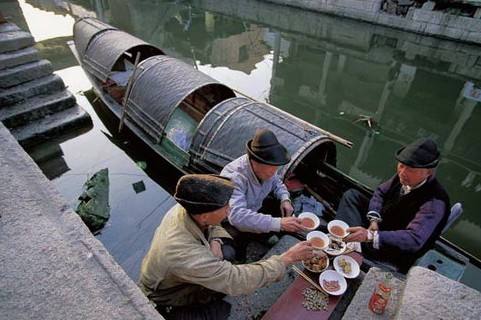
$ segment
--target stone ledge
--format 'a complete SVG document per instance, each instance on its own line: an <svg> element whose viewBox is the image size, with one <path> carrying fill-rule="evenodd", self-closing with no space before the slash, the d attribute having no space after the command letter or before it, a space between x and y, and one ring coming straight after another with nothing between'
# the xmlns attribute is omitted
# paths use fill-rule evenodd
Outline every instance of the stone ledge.
<svg viewBox="0 0 481 320"><path fill-rule="evenodd" d="M313 11L335 15L368 22L380 24L384 26L390 27L422 34L481 44L481 19L453 16L446 13L419 9L410 9L406 17L391 15L380 10L380 2L376 0L367 0L363 1L353 0L342 0L338 1L330 0L325 0L316 2L308 0L263 0L267 2ZM431 26L427 28L428 25L435 25L440 27Z"/></svg>
<svg viewBox="0 0 481 320"><path fill-rule="evenodd" d="M404 281L396 278L393 278L391 282L392 286L392 291L391 298L383 315L376 315L368 309L368 304L371 296L378 283L382 281L386 272L378 268L374 267L369 270L346 311L342 319L350 320L355 319L393 319L404 287Z"/></svg>
<svg viewBox="0 0 481 320"><path fill-rule="evenodd" d="M68 207L63 199L35 164L21 148L4 126L0 122L0 174L1 178L0 189L0 264L2 268L0 304L1 319L23 319L162 319L134 283L125 273L99 241L95 239L77 215Z"/></svg>
<svg viewBox="0 0 481 320"><path fill-rule="evenodd" d="M245 295L234 297L226 297L225 300L231 304L232 308L229 320L238 320L251 319L258 315L263 311L267 310L287 288L293 281L297 275L290 269L289 269L284 277L278 282L276 282L267 287L258 289L253 293L249 295ZM299 240L289 235L285 235L280 240L264 257L265 259L273 255L279 255L295 244L299 242Z"/></svg>
<svg viewBox="0 0 481 320"><path fill-rule="evenodd" d="M470 319L477 320L481 319L481 293L459 282L447 278L437 273L422 267L412 267L408 274L407 280L397 317L397 319Z"/></svg>

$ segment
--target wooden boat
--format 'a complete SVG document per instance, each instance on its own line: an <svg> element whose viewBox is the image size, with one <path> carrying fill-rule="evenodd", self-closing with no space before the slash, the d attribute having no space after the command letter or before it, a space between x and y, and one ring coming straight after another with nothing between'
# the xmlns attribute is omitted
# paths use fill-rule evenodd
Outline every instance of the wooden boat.
<svg viewBox="0 0 481 320"><path fill-rule="evenodd" d="M184 173L217 173L229 162L245 153L245 145L257 128L269 128L288 149L292 157L290 163L281 168L279 175L287 182L294 180L302 186L302 191L313 196L327 208L327 218L332 219L343 192L350 188L357 188L367 195L371 195L373 191L336 169L336 145L350 146L349 142L265 103L259 102L244 96L237 96L233 90L202 73L180 60L164 55L160 49L98 20L91 18L82 18L74 24L74 42L72 50L89 77L96 93L113 113L137 136L154 151ZM440 239L435 245L436 259L445 259L450 263L451 277L459 280L469 263L481 268L480 261L444 239ZM438 268L428 260L425 264L432 269Z"/></svg>

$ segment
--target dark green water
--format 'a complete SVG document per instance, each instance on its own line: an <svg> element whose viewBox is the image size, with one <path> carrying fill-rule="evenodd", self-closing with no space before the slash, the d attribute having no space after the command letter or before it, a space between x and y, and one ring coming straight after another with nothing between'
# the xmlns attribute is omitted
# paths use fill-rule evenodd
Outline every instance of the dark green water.
<svg viewBox="0 0 481 320"><path fill-rule="evenodd" d="M270 103L313 124L352 141L355 145L351 150L339 146L338 166L354 178L373 187L390 177L394 172L395 164L393 153L403 145L417 138L428 136L436 140L444 157L438 169L438 176L447 188L453 202L461 202L465 208L462 218L448 233L447 238L477 256L481 258L481 216L479 212L481 191L480 166L481 153L480 142L481 104L467 88L471 83L476 87L481 87L481 51L479 47L411 34L368 24L252 1L195 1L179 3L145 1L105 1L90 9L106 21L164 49L170 54L197 66L202 71L250 96ZM366 121L358 120L364 115L372 118L372 129Z"/></svg>
<svg viewBox="0 0 481 320"><path fill-rule="evenodd" d="M449 191L452 201L463 203L464 214L445 236L450 240L481 259L481 216L478 212L481 204L481 146L480 142L481 112L481 92L475 90L481 87L481 51L479 47L427 37L363 23L250 0L204 1L200 0L171 2L156 0L86 0L71 2L74 16L90 14L158 46L170 55L180 58L220 81L256 99L268 102L315 125L354 142L353 149L338 146L338 167L357 180L374 187L394 174L395 168L394 151L417 138L428 136L436 140L444 156L437 175ZM113 143L108 130L99 121L95 110L80 97L80 102L94 118L94 130L61 145L68 172L55 178L56 184L70 200L78 194L86 174L106 166L115 173L113 185L119 188L110 192L113 209L112 220L99 238L134 278L141 258L147 247L152 230L173 201L165 190L156 186L135 164L141 157L121 151L118 146L122 141ZM43 54L47 56L73 91L86 89L85 78L72 56L57 45L67 40L58 36L57 41L45 37ZM51 11L70 17L66 11L55 6L52 1L25 1L34 7L26 19L32 32L31 20ZM140 179L146 181L148 193L134 194L130 184ZM139 241L139 230L144 231L145 221L149 221L149 228ZM132 234L128 241L119 242L119 234ZM154 163L148 162L152 171L166 171ZM135 253L126 256L125 244Z"/></svg>

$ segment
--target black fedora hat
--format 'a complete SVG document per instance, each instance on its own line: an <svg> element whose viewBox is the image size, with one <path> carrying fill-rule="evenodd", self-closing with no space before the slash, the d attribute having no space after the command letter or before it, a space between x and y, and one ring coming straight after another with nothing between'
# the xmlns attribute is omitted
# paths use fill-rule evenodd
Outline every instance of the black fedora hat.
<svg viewBox="0 0 481 320"><path fill-rule="evenodd" d="M437 166L439 162L440 153L435 142L431 139L427 138L421 138L406 146L398 150L395 155L396 159L400 162L411 167L416 168L433 168Z"/></svg>
<svg viewBox="0 0 481 320"><path fill-rule="evenodd" d="M181 177L176 186L176 190L174 196L175 200L185 208L189 214L200 214L217 210L227 205L234 190L234 186L230 179L228 178L210 174L189 174Z"/></svg>
<svg viewBox="0 0 481 320"><path fill-rule="evenodd" d="M254 160L261 163L270 165L279 166L287 164L290 160L290 156L287 150L283 145L279 143L274 133L267 129L257 129L255 135L252 139L248 141L246 145L247 151L250 157Z"/></svg>

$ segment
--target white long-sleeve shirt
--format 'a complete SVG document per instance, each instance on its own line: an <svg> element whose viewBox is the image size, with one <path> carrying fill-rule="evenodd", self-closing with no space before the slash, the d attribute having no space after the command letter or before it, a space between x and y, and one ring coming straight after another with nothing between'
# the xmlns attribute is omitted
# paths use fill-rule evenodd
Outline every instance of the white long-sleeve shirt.
<svg viewBox="0 0 481 320"><path fill-rule="evenodd" d="M268 180L260 182L254 173L247 155L244 155L225 166L221 173L222 176L230 178L233 181L235 188L230 200L231 211L228 219L230 223L238 229L242 231L261 233L265 233L273 231L277 232L280 231L280 222L281 218L275 218L270 215L258 212L261 207L264 200L271 191L281 201L289 199L289 193L286 187L277 174Z"/></svg>

